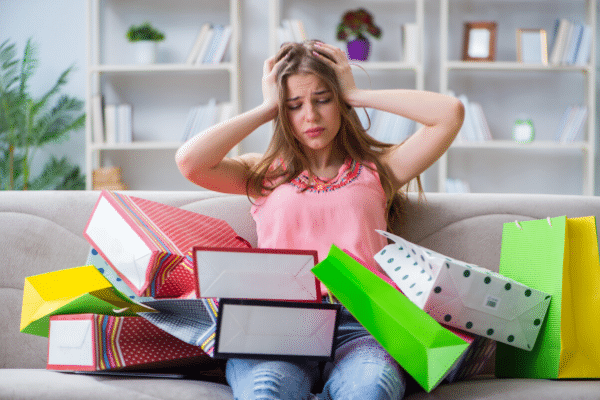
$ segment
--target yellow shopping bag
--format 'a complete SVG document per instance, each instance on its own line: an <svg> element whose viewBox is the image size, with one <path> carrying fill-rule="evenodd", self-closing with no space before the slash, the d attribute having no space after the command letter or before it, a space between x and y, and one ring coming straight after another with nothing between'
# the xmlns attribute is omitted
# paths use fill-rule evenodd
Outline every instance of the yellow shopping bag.
<svg viewBox="0 0 600 400"><path fill-rule="evenodd" d="M66 314L91 313L119 316L132 316L141 311L153 311L152 309L139 304L132 301L115 289L112 285L93 265L89 265L51 272L25 278L20 331L26 333L47 337L48 333L50 316Z"/></svg>
<svg viewBox="0 0 600 400"><path fill-rule="evenodd" d="M501 250L500 273L534 288L552 294L546 321L534 320L534 324L542 324L538 340L531 352L498 343L496 358L496 375L502 377L537 378L600 378L600 341L597 336L600 331L600 295L600 266L595 217L567 218L563 217L504 224Z"/></svg>

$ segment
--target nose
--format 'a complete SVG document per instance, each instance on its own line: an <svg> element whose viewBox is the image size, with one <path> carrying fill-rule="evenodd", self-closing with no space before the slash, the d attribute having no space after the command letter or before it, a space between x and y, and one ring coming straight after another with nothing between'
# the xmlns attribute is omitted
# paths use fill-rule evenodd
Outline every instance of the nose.
<svg viewBox="0 0 600 400"><path fill-rule="evenodd" d="M305 111L305 119L308 121L314 121L318 119L318 111L315 105L315 104L309 102L309 103L306 104Z"/></svg>

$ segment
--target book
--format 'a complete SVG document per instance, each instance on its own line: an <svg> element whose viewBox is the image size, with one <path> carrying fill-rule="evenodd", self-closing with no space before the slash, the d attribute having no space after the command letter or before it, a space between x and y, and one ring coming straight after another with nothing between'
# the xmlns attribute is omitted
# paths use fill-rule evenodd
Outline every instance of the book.
<svg viewBox="0 0 600 400"><path fill-rule="evenodd" d="M410 23L402 25L401 35L402 33L402 47L403 61L407 63L413 64L419 62L419 35L418 24L414 23Z"/></svg>
<svg viewBox="0 0 600 400"><path fill-rule="evenodd" d="M571 24L570 32L563 56L563 64L569 65L573 65L575 62L577 53L581 42L581 38L583 31L583 24Z"/></svg>
<svg viewBox="0 0 600 400"><path fill-rule="evenodd" d="M202 64L209 64L213 63L213 60L217 49L223 37L225 29L224 25L215 25L213 28L213 33L210 45L207 50L207 51L202 60Z"/></svg>
<svg viewBox="0 0 600 400"><path fill-rule="evenodd" d="M569 106L564 111L559 122L555 137L556 141L560 143L571 143L578 139L584 129L588 111L586 106Z"/></svg>
<svg viewBox="0 0 600 400"><path fill-rule="evenodd" d="M119 104L117 107L117 114L118 112L117 120L118 124L117 133L117 143L131 143L133 139L132 110L131 104Z"/></svg>
<svg viewBox="0 0 600 400"><path fill-rule="evenodd" d="M199 65L197 64L202 64L205 57L212 43L213 38L214 34L214 30L212 26L211 25L208 30L199 51L197 56L194 62L194 64Z"/></svg>
<svg viewBox="0 0 600 400"><path fill-rule="evenodd" d="M211 60L213 64L222 62L224 58L227 49L231 40L232 32L233 31L231 26L227 25L224 29L223 33L217 46L214 54Z"/></svg>
<svg viewBox="0 0 600 400"><path fill-rule="evenodd" d="M556 35L553 41L553 45L549 60L550 65L557 65L561 64L564 52L567 45L567 41L571 27L571 22L565 18L559 20Z"/></svg>
<svg viewBox="0 0 600 400"><path fill-rule="evenodd" d="M470 107L473 118L475 123L476 131L476 135L478 139L483 140L492 140L491 132L481 104L474 102L470 102Z"/></svg>
<svg viewBox="0 0 600 400"><path fill-rule="evenodd" d="M592 31L591 26L587 24L583 26L581 38L575 58L574 64L582 66L586 65L589 61L591 51L592 39Z"/></svg>
<svg viewBox="0 0 600 400"><path fill-rule="evenodd" d="M94 143L101 144L105 142L104 134L104 100L102 94L95 94L92 99L92 110L93 132L92 138Z"/></svg>
<svg viewBox="0 0 600 400"><path fill-rule="evenodd" d="M105 126L106 144L115 144L117 141L117 134L118 124L117 120L118 116L117 111L117 106L114 104L106 104L104 108L104 120Z"/></svg>
<svg viewBox="0 0 600 400"><path fill-rule="evenodd" d="M187 58L186 63L190 65L194 64L199 55L203 45L208 37L208 33L211 27L209 23L205 23L201 27L196 39L190 52Z"/></svg>

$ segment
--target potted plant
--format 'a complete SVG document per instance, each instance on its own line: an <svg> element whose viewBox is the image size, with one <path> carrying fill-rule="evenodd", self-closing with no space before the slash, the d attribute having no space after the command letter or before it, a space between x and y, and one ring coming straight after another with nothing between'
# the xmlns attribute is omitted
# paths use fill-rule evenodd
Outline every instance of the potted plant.
<svg viewBox="0 0 600 400"><path fill-rule="evenodd" d="M132 25L127 32L126 36L128 40L136 45L136 54L138 63L145 64L151 64L156 62L157 48L157 44L165 39L164 33L156 29L149 22L145 22L140 25Z"/></svg>
<svg viewBox="0 0 600 400"><path fill-rule="evenodd" d="M48 144L64 141L72 131L81 131L85 123L84 102L76 98L60 93L61 88L67 83L69 74L74 70L73 65L65 70L50 89L36 99L29 91L28 84L38 65L33 44L30 38L26 44L22 59L16 59L15 44L10 44L8 39L0 45L0 190L85 189L85 177L81 172L79 167L71 164L66 157L59 159L53 156L43 167L42 172L35 177L32 176L31 167L36 151Z"/></svg>
<svg viewBox="0 0 600 400"><path fill-rule="evenodd" d="M381 37L382 32L381 28L374 24L373 16L365 8L361 8L354 10L350 10L345 13L337 27L337 39L341 41L346 41L347 45L348 55L350 59L363 61L367 60L370 50L370 43L368 39L365 35L368 34L377 39Z"/></svg>

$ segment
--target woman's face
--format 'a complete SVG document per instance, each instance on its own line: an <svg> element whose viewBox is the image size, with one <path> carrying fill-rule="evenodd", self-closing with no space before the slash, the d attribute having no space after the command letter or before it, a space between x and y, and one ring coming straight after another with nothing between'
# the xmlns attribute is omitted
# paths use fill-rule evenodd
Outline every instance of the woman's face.
<svg viewBox="0 0 600 400"><path fill-rule="evenodd" d="M287 93L286 106L288 118L294 131L294 135L299 141L305 152L314 153L331 152L334 139L340 129L341 123L341 116L339 107L333 93L320 78L313 74L296 74L288 77L287 82Z"/></svg>

